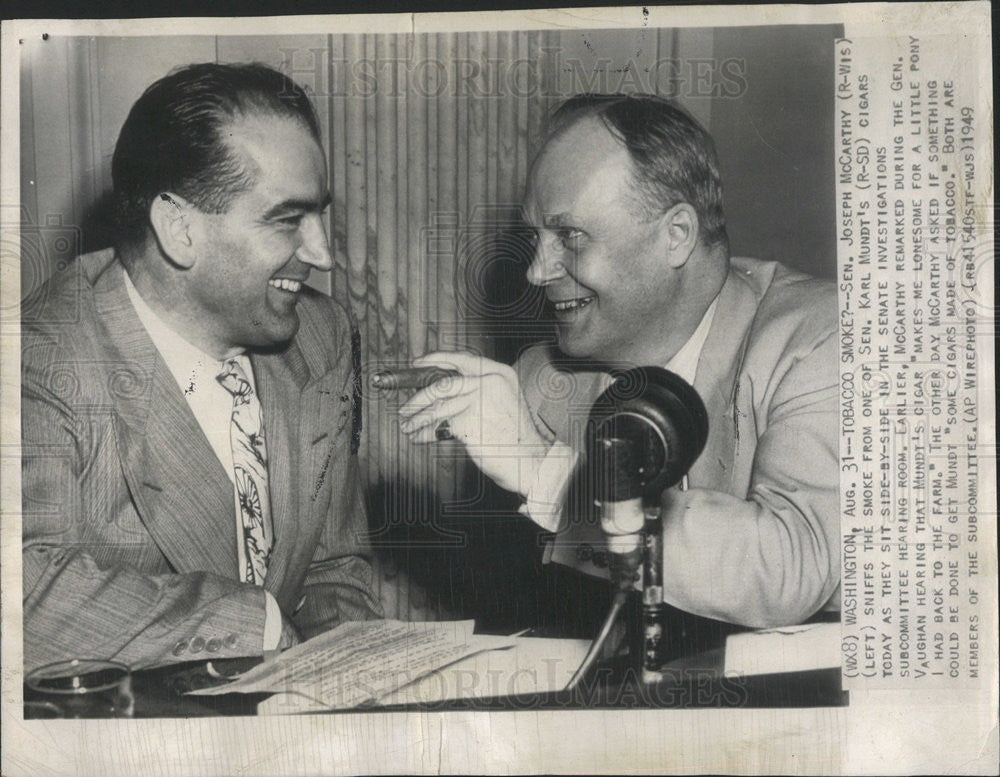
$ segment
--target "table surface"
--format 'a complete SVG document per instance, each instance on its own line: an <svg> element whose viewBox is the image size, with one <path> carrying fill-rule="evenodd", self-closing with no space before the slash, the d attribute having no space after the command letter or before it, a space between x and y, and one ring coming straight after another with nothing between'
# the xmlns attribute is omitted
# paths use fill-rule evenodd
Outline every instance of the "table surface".
<svg viewBox="0 0 1000 777"><path fill-rule="evenodd" d="M744 677L723 674L723 649L718 649L672 662L664 667L662 680L654 684L645 684L625 658L602 663L573 691L555 691L384 705L325 713L334 714L397 711L468 711L604 709L813 707L847 705L847 693L842 690L840 669L828 669ZM134 672L132 684L135 701L134 718L158 718L257 715L257 704L268 698L268 694L227 694L216 696L197 696L185 695L190 690L218 683L206 670L206 662L193 662Z"/></svg>

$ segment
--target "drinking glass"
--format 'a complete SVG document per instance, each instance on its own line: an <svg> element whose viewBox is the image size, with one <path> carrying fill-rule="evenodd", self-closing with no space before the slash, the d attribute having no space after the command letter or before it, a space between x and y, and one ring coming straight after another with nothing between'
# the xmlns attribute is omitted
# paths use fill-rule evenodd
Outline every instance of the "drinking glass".
<svg viewBox="0 0 1000 777"><path fill-rule="evenodd" d="M24 714L26 718L99 718L132 717L134 709L130 670L125 664L112 661L88 659L74 659L45 665L30 672L26 679Z"/></svg>

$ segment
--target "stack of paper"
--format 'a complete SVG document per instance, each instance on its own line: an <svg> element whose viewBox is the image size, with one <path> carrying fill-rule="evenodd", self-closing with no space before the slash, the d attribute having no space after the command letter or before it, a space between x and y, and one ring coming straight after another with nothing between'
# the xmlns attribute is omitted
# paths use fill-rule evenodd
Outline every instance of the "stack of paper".
<svg viewBox="0 0 1000 777"><path fill-rule="evenodd" d="M277 694L261 705L260 713L274 714L352 708L373 703L435 671L473 654L513 646L514 638L473 635L474 621L444 622L405 622L390 620L345 623L289 650L247 672L230 684L191 692L200 695L216 695L236 692Z"/></svg>
<svg viewBox="0 0 1000 777"><path fill-rule="evenodd" d="M514 649L480 652L432 673L412 684L381 698L378 704L429 704L443 700L499 697L559 691L564 689L583 660L591 643L587 640L523 637L517 639Z"/></svg>

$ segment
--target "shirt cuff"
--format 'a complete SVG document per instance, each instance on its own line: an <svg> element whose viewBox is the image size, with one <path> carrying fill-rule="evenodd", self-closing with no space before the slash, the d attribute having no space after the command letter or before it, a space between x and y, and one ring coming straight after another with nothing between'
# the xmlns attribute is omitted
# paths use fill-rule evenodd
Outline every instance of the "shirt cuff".
<svg viewBox="0 0 1000 777"><path fill-rule="evenodd" d="M264 591L265 599L265 620L262 649L264 652L276 650L280 644L282 629L282 616L279 605L273 595L269 591Z"/></svg>
<svg viewBox="0 0 1000 777"><path fill-rule="evenodd" d="M567 485L580 455L567 445L555 440L538 468L527 494L526 501L518 510L543 529L550 532L556 532L559 527Z"/></svg>

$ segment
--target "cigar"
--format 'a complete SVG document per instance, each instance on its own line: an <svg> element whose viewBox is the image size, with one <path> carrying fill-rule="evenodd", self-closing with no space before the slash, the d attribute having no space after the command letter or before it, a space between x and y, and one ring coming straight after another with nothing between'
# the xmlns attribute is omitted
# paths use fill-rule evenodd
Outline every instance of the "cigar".
<svg viewBox="0 0 1000 777"><path fill-rule="evenodd" d="M412 367L408 368L390 369L380 371L373 374L370 379L371 388L386 391L405 389L416 389L425 388L442 379L460 377L461 373L455 370L436 367Z"/></svg>

